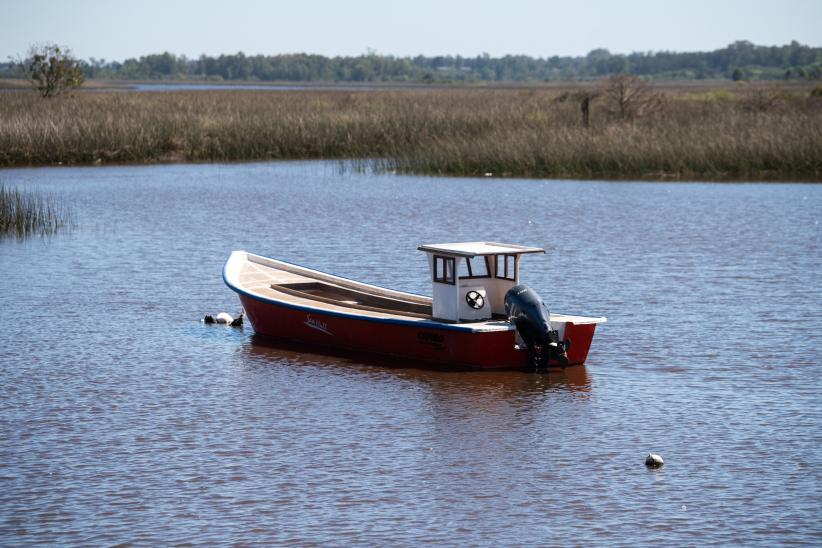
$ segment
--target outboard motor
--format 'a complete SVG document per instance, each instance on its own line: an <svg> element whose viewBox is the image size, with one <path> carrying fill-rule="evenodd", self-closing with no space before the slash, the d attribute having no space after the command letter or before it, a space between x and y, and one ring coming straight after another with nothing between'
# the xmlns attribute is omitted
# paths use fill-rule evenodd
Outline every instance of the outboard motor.
<svg viewBox="0 0 822 548"><path fill-rule="evenodd" d="M546 369L551 358L564 367L568 365L568 360L563 343L559 341L558 331L551 329L549 312L542 300L535 291L526 285L519 285L510 289L506 294L504 300L505 311L509 322L513 323L527 348L531 366L536 370Z"/></svg>

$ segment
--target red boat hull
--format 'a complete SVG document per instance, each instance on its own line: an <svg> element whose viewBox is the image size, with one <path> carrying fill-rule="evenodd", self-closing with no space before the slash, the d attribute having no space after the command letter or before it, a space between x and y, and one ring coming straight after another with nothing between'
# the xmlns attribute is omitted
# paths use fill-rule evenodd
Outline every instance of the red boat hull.
<svg viewBox="0 0 822 548"><path fill-rule="evenodd" d="M258 334L307 344L402 358L408 360L479 369L520 369L527 366L527 352L515 349L515 331L473 331L446 323L390 321L353 315L343 315L261 300L240 292L240 299L251 324ZM597 324L577 324L565 322L564 340L569 342L567 356L571 365L585 363Z"/></svg>

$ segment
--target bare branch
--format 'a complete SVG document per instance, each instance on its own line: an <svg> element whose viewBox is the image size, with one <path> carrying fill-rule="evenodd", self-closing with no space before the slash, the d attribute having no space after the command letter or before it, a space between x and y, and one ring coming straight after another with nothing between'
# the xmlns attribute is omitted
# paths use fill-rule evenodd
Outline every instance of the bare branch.
<svg viewBox="0 0 822 548"><path fill-rule="evenodd" d="M665 96L653 91L648 83L636 76L621 74L617 74L606 80L602 89L609 112L622 119L632 119L663 110L665 106Z"/></svg>

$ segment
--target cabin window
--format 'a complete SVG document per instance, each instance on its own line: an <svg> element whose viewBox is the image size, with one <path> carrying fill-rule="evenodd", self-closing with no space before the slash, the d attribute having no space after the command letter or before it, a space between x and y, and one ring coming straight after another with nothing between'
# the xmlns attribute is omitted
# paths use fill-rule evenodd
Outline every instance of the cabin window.
<svg viewBox="0 0 822 548"><path fill-rule="evenodd" d="M515 281L516 279L516 255L504 254L506 255L496 255L496 264L495 277L497 278Z"/></svg>
<svg viewBox="0 0 822 548"><path fill-rule="evenodd" d="M460 271L459 275L460 279L482 278L486 278L490 277L489 261L487 256L478 256L480 257L467 258L460 265Z"/></svg>
<svg viewBox="0 0 822 548"><path fill-rule="evenodd" d="M449 257L434 255L433 260L434 264L433 273L434 282L455 285L455 260L453 257Z"/></svg>

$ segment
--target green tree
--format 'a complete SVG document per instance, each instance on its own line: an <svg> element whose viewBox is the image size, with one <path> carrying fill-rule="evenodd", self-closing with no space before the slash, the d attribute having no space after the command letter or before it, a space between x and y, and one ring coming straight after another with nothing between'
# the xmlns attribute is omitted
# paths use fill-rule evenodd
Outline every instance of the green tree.
<svg viewBox="0 0 822 548"><path fill-rule="evenodd" d="M43 97L50 97L58 95L68 90L76 88L82 85L85 79L80 64L71 54L70 50L58 46L54 44L45 44L41 46L33 46L30 50L28 60L24 63L24 67L32 84Z"/></svg>

